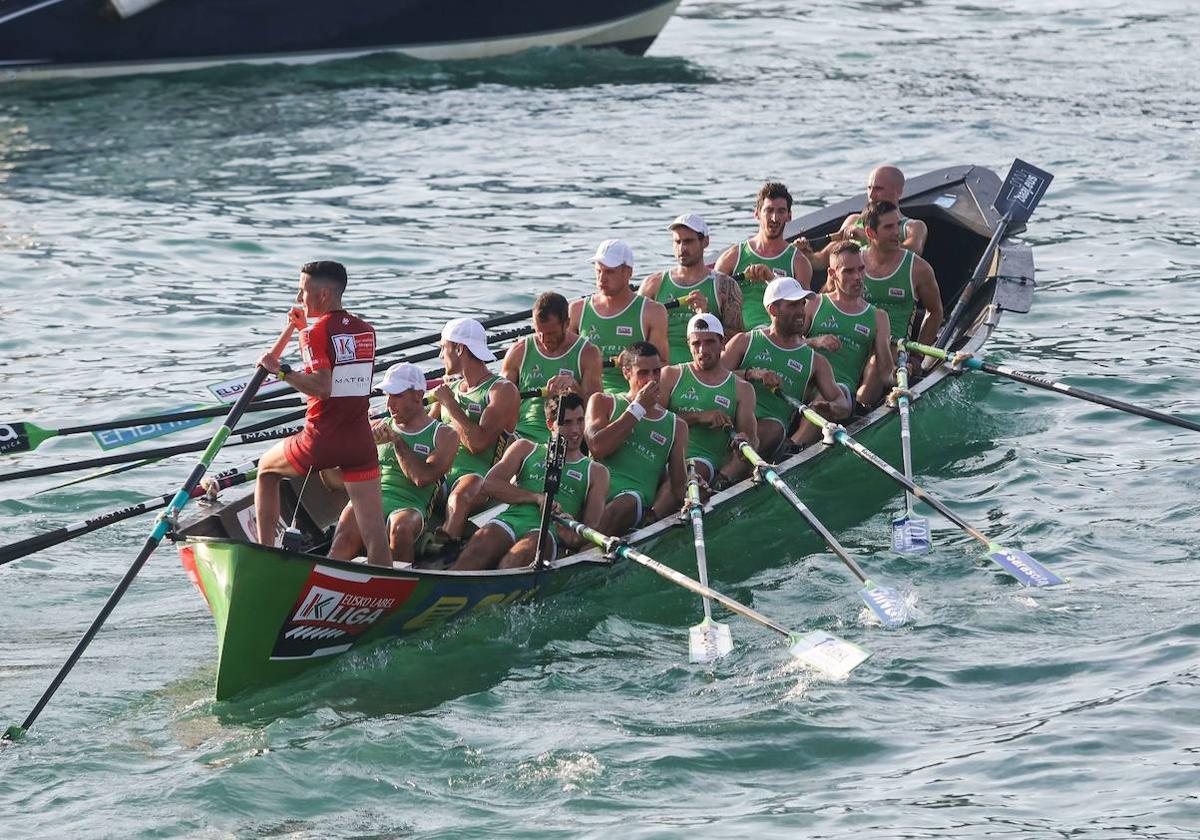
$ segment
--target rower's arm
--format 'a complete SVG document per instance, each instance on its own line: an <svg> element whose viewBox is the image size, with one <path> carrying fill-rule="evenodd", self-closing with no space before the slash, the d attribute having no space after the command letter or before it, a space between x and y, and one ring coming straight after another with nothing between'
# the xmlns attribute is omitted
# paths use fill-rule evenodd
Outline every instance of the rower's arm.
<svg viewBox="0 0 1200 840"><path fill-rule="evenodd" d="M502 457L488 472L484 479L483 494L498 503L517 504L533 503L541 504L542 494L528 490L512 483L513 479L517 476L526 457L533 451L535 444L526 440L518 440L508 446Z"/></svg>
<svg viewBox="0 0 1200 840"><path fill-rule="evenodd" d="M715 286L717 294L721 321L724 328L726 339L745 332L743 313L743 295L740 285L727 274L717 272L715 278Z"/></svg>
<svg viewBox="0 0 1200 840"><path fill-rule="evenodd" d="M925 344L933 344L943 319L943 308L940 291L932 266L918 255L914 259L912 268L914 284L917 299L926 311L918 335L918 341Z"/></svg>
<svg viewBox="0 0 1200 840"><path fill-rule="evenodd" d="M590 397L586 413L585 436L591 456L597 459L607 458L618 450L639 421L636 416L626 411L610 422L611 413L614 403L611 395L599 391Z"/></svg>
<svg viewBox="0 0 1200 840"><path fill-rule="evenodd" d="M590 474L587 496L582 511L581 521L590 527L594 528L598 525L604 509L610 486L610 475L608 469L603 464L593 461L589 464Z"/></svg>
<svg viewBox="0 0 1200 840"><path fill-rule="evenodd" d="M586 402L594 394L603 390L602 378L603 360L599 347L586 341L580 353L580 370L582 379L581 386L581 398Z"/></svg>
<svg viewBox="0 0 1200 840"><path fill-rule="evenodd" d="M305 395L315 397L322 400L330 398L332 387L332 370L328 368L323 368L307 374L296 369L286 375L284 381L297 391Z"/></svg>
<svg viewBox="0 0 1200 840"><path fill-rule="evenodd" d="M646 340L658 349L661 360L666 364L669 360L669 347L667 335L668 318L666 309L662 304L655 301L650 301L645 304L643 311L643 326L646 336Z"/></svg>
<svg viewBox="0 0 1200 840"><path fill-rule="evenodd" d="M416 487L427 487L441 481L450 470L458 450L459 440L457 433L449 426L443 425L435 434L433 452L427 457L423 457L403 443L394 445L402 471Z"/></svg>
<svg viewBox="0 0 1200 840"><path fill-rule="evenodd" d="M578 333L581 332L580 328L581 316L586 298L580 298L570 302L569 309L568 330Z"/></svg>
<svg viewBox="0 0 1200 840"><path fill-rule="evenodd" d="M516 386L520 387L519 378L527 341L519 340L509 348L504 357L501 370L501 375Z"/></svg>
<svg viewBox="0 0 1200 840"><path fill-rule="evenodd" d="M905 229L906 233L906 239L900 244L904 248L910 250L921 256L927 240L928 230L926 223L921 220L911 218L907 220Z"/></svg>
<svg viewBox="0 0 1200 840"><path fill-rule="evenodd" d="M877 370L885 386L889 388L895 386L895 360L892 350L890 324L887 314L881 309L877 307L875 311L876 328L873 353Z"/></svg>
<svg viewBox="0 0 1200 840"><path fill-rule="evenodd" d="M806 290L811 290L812 285L813 267L808 258L804 253L795 247L792 259L792 275L800 284Z"/></svg>
<svg viewBox="0 0 1200 840"><path fill-rule="evenodd" d="M735 384L738 402L734 420L734 425L737 432L744 435L753 448L757 449L758 445L757 432L757 422L755 417L756 397L753 387L746 380L736 379Z"/></svg>
<svg viewBox="0 0 1200 840"><path fill-rule="evenodd" d="M852 408L845 391L838 387L834 378L831 365L825 357L819 354L813 354L813 381L821 397L835 411L835 416L844 417L850 415Z"/></svg>
<svg viewBox="0 0 1200 840"><path fill-rule="evenodd" d="M686 493L687 472L686 467L686 453L689 441L688 425L677 416L675 426L675 434L673 446L668 459L666 480L661 482L652 507L656 520L678 511Z"/></svg>
<svg viewBox="0 0 1200 840"><path fill-rule="evenodd" d="M726 249L719 257L714 266L714 270L723 274L732 276L737 264L740 245L735 244Z"/></svg>
<svg viewBox="0 0 1200 840"><path fill-rule="evenodd" d="M745 372L742 368L744 358L750 339L749 333L742 332L730 339L723 350L721 360L723 366L738 375L745 379Z"/></svg>
<svg viewBox="0 0 1200 840"><path fill-rule="evenodd" d="M638 294L651 300L655 300L658 293L663 279L664 272L657 272L646 277L641 284L637 293Z"/></svg>

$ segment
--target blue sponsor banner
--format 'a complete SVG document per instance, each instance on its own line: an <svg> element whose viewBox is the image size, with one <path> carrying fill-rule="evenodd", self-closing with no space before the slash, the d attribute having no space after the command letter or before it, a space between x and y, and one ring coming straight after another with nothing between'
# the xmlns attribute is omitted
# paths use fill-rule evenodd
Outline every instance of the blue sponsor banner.
<svg viewBox="0 0 1200 840"><path fill-rule="evenodd" d="M180 430L202 425L208 422L212 418L199 418L195 419L151 424L144 424L101 431L91 433L98 444L105 451L126 446L170 434ZM164 412L169 413L188 411L201 406L189 405Z"/></svg>

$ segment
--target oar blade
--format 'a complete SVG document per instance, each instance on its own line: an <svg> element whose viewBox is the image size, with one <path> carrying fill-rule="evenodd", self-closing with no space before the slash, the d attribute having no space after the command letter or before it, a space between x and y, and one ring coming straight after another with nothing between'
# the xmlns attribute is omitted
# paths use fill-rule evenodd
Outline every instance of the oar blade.
<svg viewBox="0 0 1200 840"><path fill-rule="evenodd" d="M1031 587L1045 587L1065 585L1067 581L1051 571L1024 551L1004 547L994 543L989 546L989 557L1022 584Z"/></svg>
<svg viewBox="0 0 1200 840"><path fill-rule="evenodd" d="M859 594L866 604L885 627L889 629L894 629L904 625L909 619L909 612L907 604L900 592L894 588L879 586L867 580L865 587L859 590Z"/></svg>
<svg viewBox="0 0 1200 840"><path fill-rule="evenodd" d="M853 670L872 655L866 649L826 632L817 630L801 636L793 636L790 640L789 651L793 657L803 665L829 678L839 680L846 679Z"/></svg>
<svg viewBox="0 0 1200 840"><path fill-rule="evenodd" d="M0 742L14 742L23 738L26 733L26 729L18 725L12 725L6 728L2 736L0 736Z"/></svg>
<svg viewBox="0 0 1200 840"><path fill-rule="evenodd" d="M689 662L697 664L708 664L729 654L732 650L733 644L730 630L727 624L715 622L710 619L706 619L699 624L689 628Z"/></svg>
<svg viewBox="0 0 1200 840"><path fill-rule="evenodd" d="M0 454L15 454L34 450L45 440L55 436L55 431L43 429L32 423L26 422L14 422L12 423L0 423Z"/></svg>
<svg viewBox="0 0 1200 840"><path fill-rule="evenodd" d="M897 553L915 555L921 555L929 552L932 544L931 532L928 520L922 517L910 516L905 513L892 521L892 550Z"/></svg>

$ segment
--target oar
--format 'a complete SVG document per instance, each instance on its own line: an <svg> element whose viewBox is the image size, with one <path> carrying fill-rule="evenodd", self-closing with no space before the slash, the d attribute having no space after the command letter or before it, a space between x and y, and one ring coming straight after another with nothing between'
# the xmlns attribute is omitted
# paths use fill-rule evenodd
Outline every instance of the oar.
<svg viewBox="0 0 1200 840"><path fill-rule="evenodd" d="M1000 365L984 362L965 354L961 359L961 365L971 369L981 371L1046 390L1062 394L1193 431L1200 431L1200 423L1194 422L1081 389L1055 381L1047 380ZM914 342L906 342L906 347L916 352L945 361L952 361L955 356L941 349Z"/></svg>
<svg viewBox="0 0 1200 840"><path fill-rule="evenodd" d="M787 397L810 422L824 430L827 437L831 437L883 472L918 498L932 507L967 533L987 547L990 558L1023 585L1037 587L1060 585L1067 583L1024 551L1008 548L992 541L984 534L970 525L940 501L926 492L848 434L842 426L830 422L806 405Z"/></svg>
<svg viewBox="0 0 1200 840"><path fill-rule="evenodd" d="M585 525L566 516L556 515L558 521L609 554L614 554L643 566L694 593L720 603L728 609L782 635L787 639L791 655L804 665L833 679L844 679L856 667L869 657L870 653L861 647L824 631L812 631L801 636L752 609L676 571L633 548L616 537L604 535Z"/></svg>
<svg viewBox="0 0 1200 840"><path fill-rule="evenodd" d="M216 417L226 415L229 409L229 405L218 405L189 410L75 426L69 426L56 429L46 429L28 421L19 421L0 425L0 454L13 454L34 450L47 439L78 434L119 430L147 425L153 425ZM268 411L299 406L303 401L299 398L288 398L259 403L247 408L246 413Z"/></svg>
<svg viewBox="0 0 1200 840"><path fill-rule="evenodd" d="M76 663L144 565L171 527L171 520L184 506L251 400L268 373L260 364L248 385L232 408L184 483L163 512L159 516L142 549L32 710L19 726L8 726L1 740L10 741L22 735L30 728ZM277 356L282 353L297 325L290 321L271 350L271 354Z"/></svg>
<svg viewBox="0 0 1200 840"><path fill-rule="evenodd" d="M99 514L88 519L12 543L0 547L0 566L99 529L150 511L166 507L174 497L174 492L154 497L137 504ZM257 469L251 464L244 467L237 467L215 475L212 484L219 490L256 479ZM189 498L197 498L206 494L207 488L197 485L189 494Z"/></svg>
<svg viewBox="0 0 1200 840"><path fill-rule="evenodd" d="M931 549L931 530L927 519L914 515L912 494L905 490L905 512L893 520L891 534L893 551L906 554L925 554ZM902 458L905 478L912 481L911 441L909 399L907 395L908 383L908 356L902 342L897 342L898 351L897 382L900 393L897 403L900 420Z"/></svg>
<svg viewBox="0 0 1200 840"><path fill-rule="evenodd" d="M537 543L535 549L534 568L539 571L545 568L547 561L547 555L552 538L549 532L552 522L554 499L560 487L562 470L565 464L567 444L561 432L561 426L564 415L564 401L560 399L557 406L555 429L548 442L543 483L543 498Z"/></svg>
<svg viewBox="0 0 1200 840"><path fill-rule="evenodd" d="M909 613L905 600L897 590L879 585L869 580L862 569L838 541L768 463L746 442L738 442L738 450L758 471L760 475L798 512L802 515L812 529L820 535L831 549L863 585L858 594L886 628L896 628L907 622Z"/></svg>
<svg viewBox="0 0 1200 840"><path fill-rule="evenodd" d="M733 643L728 625L715 622L712 617L710 598L704 597L702 601L704 616L703 622L689 628L689 658L692 663L706 664L731 652ZM703 506L700 498L699 481L693 460L689 459L687 463L687 501L693 532L696 558L700 585L709 587L706 560L706 549L703 525Z"/></svg>
<svg viewBox="0 0 1200 840"><path fill-rule="evenodd" d="M981 257L969 282L960 294L949 318L943 323L936 345L944 349L954 334L954 330L964 314L971 298L985 282L995 249L1013 223L1024 223L1031 215L1053 179L1053 175L1021 160L1015 159L993 203L1001 217L994 232Z"/></svg>

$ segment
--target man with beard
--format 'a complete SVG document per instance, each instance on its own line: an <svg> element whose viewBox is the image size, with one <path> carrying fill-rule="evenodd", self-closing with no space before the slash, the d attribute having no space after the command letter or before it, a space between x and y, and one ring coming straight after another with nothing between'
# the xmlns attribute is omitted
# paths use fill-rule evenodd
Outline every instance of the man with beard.
<svg viewBox="0 0 1200 840"><path fill-rule="evenodd" d="M830 290L806 302L806 316L809 323L810 345L816 347L830 363L836 382L850 401L857 392L859 402L869 406L879 398L882 385L894 386L894 372L889 368L892 361L888 315L863 299L865 267L861 252L857 244L851 241L838 242L831 252L829 274ZM869 388L861 388L863 371L873 357L881 368L880 381ZM828 416L831 408L827 405L814 404L812 408Z"/></svg>
<svg viewBox="0 0 1200 840"><path fill-rule="evenodd" d="M414 364L401 362L389 367L379 387L387 396L388 418L373 425L380 466L384 515L393 565L411 565L414 557L414 544L424 529L439 484L450 469L459 445L458 435L453 428L425 415L425 376ZM357 556L362 546L361 535L351 503L346 506L341 514L329 552L332 559L350 560Z"/></svg>
<svg viewBox="0 0 1200 840"><path fill-rule="evenodd" d="M778 278L767 285L763 302L772 320L769 326L738 335L727 344L722 357L722 364L751 383L756 397L755 416L757 420L758 451L765 459L772 460L792 426L795 411L782 394L807 403L812 393L818 393L835 417L849 416L851 405L835 382L829 362L804 341L808 324L804 301L816 296L792 278ZM819 429L803 419L790 438L790 443L798 448L819 438Z"/></svg>
<svg viewBox="0 0 1200 840"><path fill-rule="evenodd" d="M661 374L660 388L667 397L667 408L675 411L688 426L689 439L687 457L695 462L698 475L716 492L740 479L749 469L747 462L736 452L731 450L731 429L737 442L745 441L757 448L754 389L722 364L723 327L713 314L704 313L693 316L688 325L688 337L692 361L666 368Z"/></svg>
<svg viewBox="0 0 1200 840"><path fill-rule="evenodd" d="M647 342L634 342L620 354L620 368L628 384L627 393L619 395L595 393L588 402L585 432L590 453L610 470L610 483L607 501L598 530L606 534L621 535L641 525L649 524L678 509L685 491L688 432L686 424L673 413L662 408L659 384L662 364L657 348Z"/></svg>
<svg viewBox="0 0 1200 840"><path fill-rule="evenodd" d="M543 388L549 396L570 392L578 393L585 402L592 394L601 390L602 359L599 349L575 332L568 329L569 309L566 298L555 292L545 292L538 297L533 308L534 333L513 345L506 353L501 374L523 392ZM522 401L516 432L519 436L540 443L545 443L550 439L544 411L544 399L532 398Z"/></svg>
<svg viewBox="0 0 1200 840"><path fill-rule="evenodd" d="M792 246L784 237L786 226L792 217L792 196L784 184L774 181L763 184L757 195L754 216L759 226L758 233L751 239L729 248L720 256L715 265L717 271L733 276L740 273L746 278L743 287L743 323L746 330L768 324L770 320L762 303L762 297L755 283L766 284L776 277L792 276L805 288L811 288L812 267L804 254Z"/></svg>
<svg viewBox="0 0 1200 840"><path fill-rule="evenodd" d="M459 571L476 571L494 568L518 568L531 565L535 559L545 497L544 488L548 447L528 440L516 440L506 451L503 457L486 475L483 491L495 501L507 503L509 507L475 533L467 543L452 568ZM561 434L567 446L559 487L553 501L555 509L594 528L598 526L609 484L608 470L581 452L584 430L584 405L578 394L568 392L547 400L544 408L549 430ZM566 529L552 523L547 534L553 544L548 560L556 559L560 543L576 548L582 540ZM560 400L562 408L562 425L556 426Z"/></svg>
<svg viewBox="0 0 1200 840"><path fill-rule="evenodd" d="M918 304L926 311L916 339L922 343L933 344L942 321L943 311L940 291L932 266L916 253L901 246L901 216L898 207L889 200L869 203L862 216L869 244L863 252L865 271L864 299L887 313L892 338L905 340L909 337ZM868 380L873 374L873 367L868 367ZM914 357L913 370L918 362Z"/></svg>
<svg viewBox="0 0 1200 840"><path fill-rule="evenodd" d="M447 478L446 514L439 542L452 543L461 540L467 518L482 500L484 477L500 456L515 426L520 403L518 390L511 382L491 372L486 366L496 358L487 345L485 331L478 321L460 318L449 321L442 330L441 353L446 377L460 377L453 385L444 383L433 391L434 403L430 409L430 416L453 427L460 439L460 445Z"/></svg>
<svg viewBox="0 0 1200 840"><path fill-rule="evenodd" d="M633 252L626 243L618 239L609 239L600 244L593 258L597 290L590 297L571 302L569 329L580 334L599 348L603 361L614 360L629 343L642 340L655 344L664 359L668 358L667 331L667 312L662 304L635 294L630 285L633 268ZM626 389L626 384L619 367L604 367L602 375L603 389L611 393L620 393Z"/></svg>
<svg viewBox="0 0 1200 840"><path fill-rule="evenodd" d="M704 255L709 243L709 226L699 215L688 214L677 217L670 225L677 266L648 276L639 289L639 294L666 304L676 299L687 298L683 305L668 310L668 342L671 358L681 362L690 356L686 335L686 324L691 315L698 312L711 312L719 316L727 337L742 332L742 295L740 286L729 276L709 269L704 262Z"/></svg>

